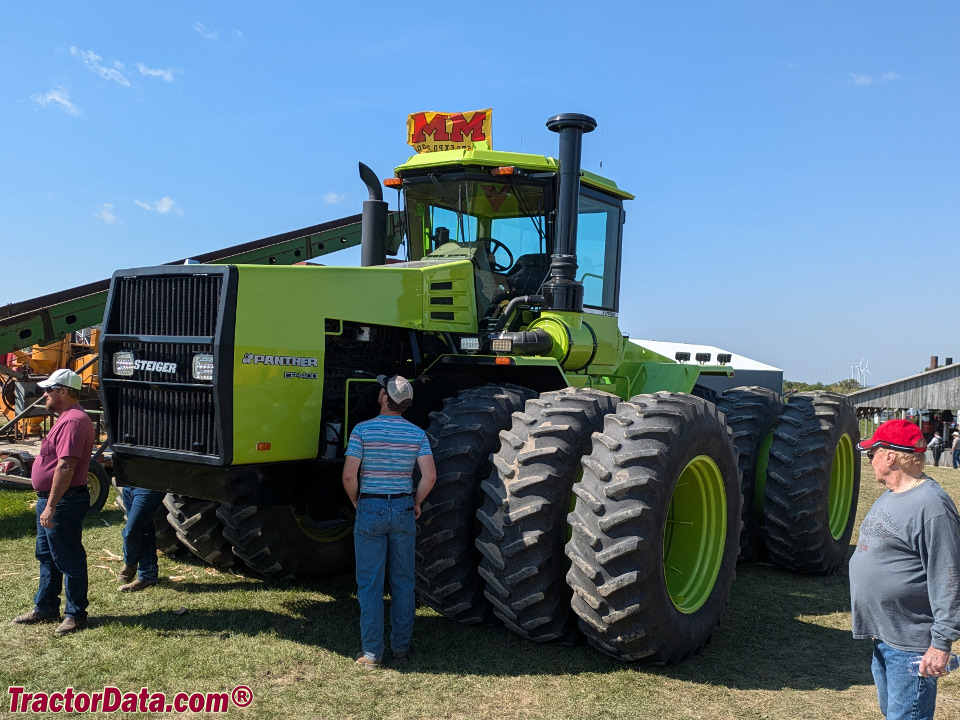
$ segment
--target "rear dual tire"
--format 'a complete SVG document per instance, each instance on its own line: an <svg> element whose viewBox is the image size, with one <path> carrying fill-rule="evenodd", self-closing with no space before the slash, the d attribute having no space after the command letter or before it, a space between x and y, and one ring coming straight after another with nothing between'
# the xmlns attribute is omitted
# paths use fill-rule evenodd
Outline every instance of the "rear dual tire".
<svg viewBox="0 0 960 720"><path fill-rule="evenodd" d="M856 446L859 441L859 426L853 406L844 396L827 392L811 392L790 396L782 411L770 450L764 508L766 545L770 558L780 566L800 573L831 574L839 568L847 555L855 521L860 482L860 461Z"/></svg>

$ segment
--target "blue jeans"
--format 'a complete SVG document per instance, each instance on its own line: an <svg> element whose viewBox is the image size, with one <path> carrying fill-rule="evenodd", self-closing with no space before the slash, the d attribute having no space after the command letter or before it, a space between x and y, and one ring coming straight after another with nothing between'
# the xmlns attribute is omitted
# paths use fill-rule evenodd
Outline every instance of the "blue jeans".
<svg viewBox="0 0 960 720"><path fill-rule="evenodd" d="M413 497L404 497L391 500L367 498L358 501L354 531L355 539L356 573L361 614L361 637L363 653L368 659L379 661L384 654L384 584L385 568L388 562L391 593L391 647L394 652L408 651L411 642L415 612L415 519Z"/></svg>
<svg viewBox="0 0 960 720"><path fill-rule="evenodd" d="M878 640L874 640L874 650L871 668L877 689L880 709L887 720L927 720L933 718L937 691L937 677L921 677L910 670L907 665L910 660L922 657L923 653L909 652L896 649Z"/></svg>
<svg viewBox="0 0 960 720"><path fill-rule="evenodd" d="M952 458L953 469L958 469L958 466L960 466L960 447L959 449L953 451Z"/></svg>
<svg viewBox="0 0 960 720"><path fill-rule="evenodd" d="M49 617L59 617L61 587L65 588L67 616L80 620L87 618L88 600L87 596L88 584L87 557L82 542L82 522L90 506L89 492L85 489L80 492L71 492L58 501L53 520L54 528L44 528L40 523L40 517L47 505L48 498L38 498L36 507L37 533L35 555L40 564L39 586L34 601L36 612Z"/></svg>
<svg viewBox="0 0 960 720"><path fill-rule="evenodd" d="M138 578L143 581L157 581L159 573L155 530L153 521L166 493L135 487L123 487L121 493L127 513L127 520L122 534L123 540L123 557L125 565L138 567Z"/></svg>

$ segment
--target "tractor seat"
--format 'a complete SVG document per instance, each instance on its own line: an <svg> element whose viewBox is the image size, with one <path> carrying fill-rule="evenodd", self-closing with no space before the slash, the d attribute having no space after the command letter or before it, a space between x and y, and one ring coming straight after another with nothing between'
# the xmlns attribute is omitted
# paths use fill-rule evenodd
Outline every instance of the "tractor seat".
<svg viewBox="0 0 960 720"><path fill-rule="evenodd" d="M536 294L547 276L550 262L550 256L546 254L526 254L517 258L510 272L506 277L510 283L514 296Z"/></svg>

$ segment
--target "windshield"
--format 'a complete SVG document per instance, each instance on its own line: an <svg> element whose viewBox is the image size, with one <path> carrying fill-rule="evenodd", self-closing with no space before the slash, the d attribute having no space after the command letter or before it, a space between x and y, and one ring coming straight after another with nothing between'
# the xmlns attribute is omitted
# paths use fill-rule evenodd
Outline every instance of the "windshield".
<svg viewBox="0 0 960 720"><path fill-rule="evenodd" d="M411 259L466 259L474 263L479 317L497 315L513 297L539 294L548 275L553 238L545 220L554 211L552 179L514 178L494 178L488 175L450 174L441 177L433 175L405 181L405 208ZM581 187L577 244L578 278L584 287L584 306L613 312L617 310L621 228L623 219L621 202L593 189Z"/></svg>
<svg viewBox="0 0 960 720"><path fill-rule="evenodd" d="M427 258L466 259L474 262L480 315L484 315L518 295L537 293L546 277L549 265L549 250L544 219L548 211L549 193L544 193L545 183L529 184L510 179L495 179L488 176L483 179L442 180L435 177L424 178L406 186L405 203L412 259L420 255Z"/></svg>

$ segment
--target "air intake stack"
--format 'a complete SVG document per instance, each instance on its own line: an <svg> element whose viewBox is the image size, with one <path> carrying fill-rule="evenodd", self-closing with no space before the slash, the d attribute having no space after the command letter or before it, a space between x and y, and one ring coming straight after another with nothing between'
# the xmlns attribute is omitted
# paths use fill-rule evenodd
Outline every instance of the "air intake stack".
<svg viewBox="0 0 960 720"><path fill-rule="evenodd" d="M582 284L576 280L577 260L577 235L581 158L582 135L594 130L598 123L592 118L583 114L566 113L554 116L547 121L547 127L560 135L559 161L560 165L560 183L555 228L555 252L551 257L549 276L543 287L544 309L582 313L584 292Z"/></svg>

